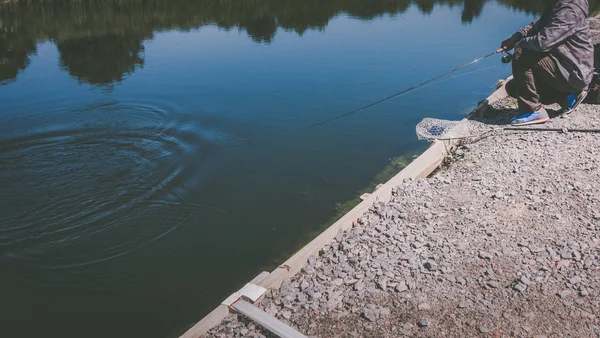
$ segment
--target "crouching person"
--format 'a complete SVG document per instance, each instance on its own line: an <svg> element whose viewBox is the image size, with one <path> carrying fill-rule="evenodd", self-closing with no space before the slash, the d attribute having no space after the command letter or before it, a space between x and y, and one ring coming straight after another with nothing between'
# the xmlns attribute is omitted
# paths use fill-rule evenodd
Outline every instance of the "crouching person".
<svg viewBox="0 0 600 338"><path fill-rule="evenodd" d="M512 124L524 125L546 122L550 117L542 104L559 103L562 108L559 113L570 113L586 98L588 86L592 80L594 52L588 21L589 5L587 0L546 0L548 6L539 19L521 29L510 38L502 42L499 52L515 49L512 64L514 79L507 84L507 91L518 100L519 115L512 119Z"/></svg>

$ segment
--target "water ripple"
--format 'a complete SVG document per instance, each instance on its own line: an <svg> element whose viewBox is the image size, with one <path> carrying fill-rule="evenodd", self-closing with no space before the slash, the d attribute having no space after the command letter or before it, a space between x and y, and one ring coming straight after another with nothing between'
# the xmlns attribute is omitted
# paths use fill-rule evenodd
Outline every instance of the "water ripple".
<svg viewBox="0 0 600 338"><path fill-rule="evenodd" d="M3 123L0 132L8 137L0 138L0 212L0 257L15 262L26 268L29 279L45 284L90 282L89 273L102 275L105 268L113 272L116 265L131 268L138 254L168 256L175 246L161 246L164 251L140 253L149 246L166 240L182 227L227 216L224 212L211 206L185 202L191 185L194 189L204 173L201 166L215 151L218 131L204 130L194 123L174 119L175 114L151 105L129 105L110 102L72 110L53 111L42 114L31 114ZM179 237L177 245L184 245ZM55 275L47 271L59 271Z"/></svg>

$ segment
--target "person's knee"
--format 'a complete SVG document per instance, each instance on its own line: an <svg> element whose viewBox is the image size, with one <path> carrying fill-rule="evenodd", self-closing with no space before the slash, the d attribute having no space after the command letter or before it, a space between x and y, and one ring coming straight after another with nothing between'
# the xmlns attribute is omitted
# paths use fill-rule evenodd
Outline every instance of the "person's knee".
<svg viewBox="0 0 600 338"><path fill-rule="evenodd" d="M513 69L516 67L520 69L533 67L539 60L543 58L542 54L525 49L518 49L514 51L512 62Z"/></svg>
<svg viewBox="0 0 600 338"><path fill-rule="evenodd" d="M519 55L519 57L518 58L515 52L515 57L513 57L512 62L512 67L513 73L518 72L522 72L524 68L524 61L523 55Z"/></svg>
<svg viewBox="0 0 600 338"><path fill-rule="evenodd" d="M514 98L517 98L518 96L516 85L516 83L514 79L510 79L505 85L505 89L506 89L508 95Z"/></svg>

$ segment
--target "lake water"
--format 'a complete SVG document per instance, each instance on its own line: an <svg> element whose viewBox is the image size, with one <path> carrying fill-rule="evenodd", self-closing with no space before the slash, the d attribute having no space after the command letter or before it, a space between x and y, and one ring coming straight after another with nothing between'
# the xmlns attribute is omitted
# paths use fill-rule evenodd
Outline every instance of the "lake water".
<svg viewBox="0 0 600 338"><path fill-rule="evenodd" d="M493 56L444 80L350 116L300 132L300 128L373 102L495 50L501 41L533 18L510 1L321 1L277 0L249 1L109 1L0 5L0 324L0 337L169 337L179 335L260 271L273 269L321 230L367 187L385 178L379 172L399 170L401 163L428 146L417 141L413 127L424 117L459 119L493 91L495 82L511 73ZM524 1L530 14L539 10L541 2Z"/></svg>

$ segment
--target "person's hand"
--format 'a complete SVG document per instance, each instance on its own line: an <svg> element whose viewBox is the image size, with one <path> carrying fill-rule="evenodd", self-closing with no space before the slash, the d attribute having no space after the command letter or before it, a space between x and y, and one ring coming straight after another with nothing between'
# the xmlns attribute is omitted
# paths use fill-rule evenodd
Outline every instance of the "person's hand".
<svg viewBox="0 0 600 338"><path fill-rule="evenodd" d="M508 39L504 40L501 44L501 48L500 48L496 51L499 53L501 52L510 50L514 48L516 43L520 40L519 36L515 35L514 35Z"/></svg>

